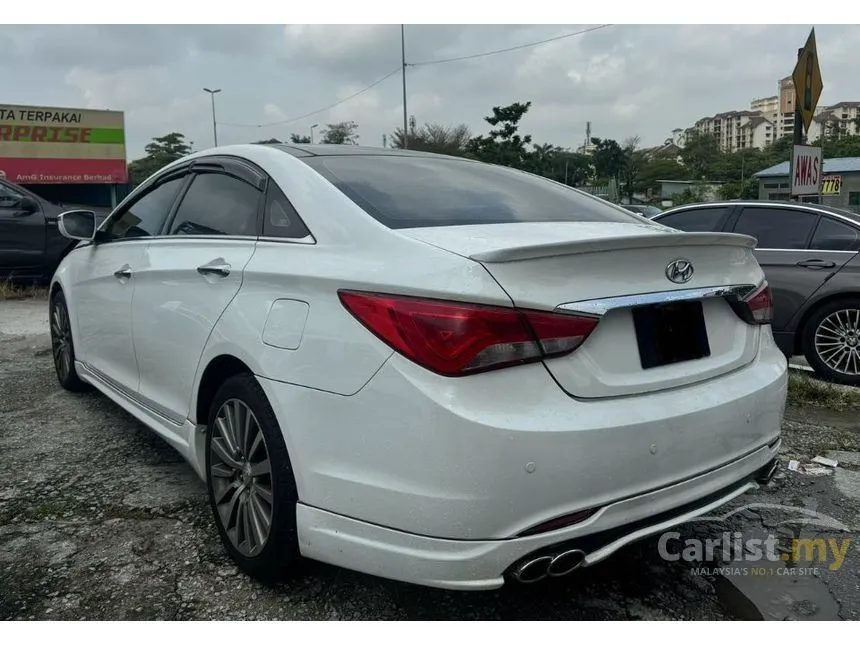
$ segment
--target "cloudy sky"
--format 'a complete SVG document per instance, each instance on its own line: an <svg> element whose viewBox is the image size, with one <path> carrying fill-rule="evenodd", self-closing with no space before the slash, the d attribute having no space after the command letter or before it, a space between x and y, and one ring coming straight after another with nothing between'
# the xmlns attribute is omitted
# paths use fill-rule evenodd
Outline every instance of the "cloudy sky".
<svg viewBox="0 0 860 645"><path fill-rule="evenodd" d="M359 124L360 143L375 146L402 121L401 76L397 73L355 98L312 116L265 127L236 127L285 122L330 105L366 87L400 66L400 25L319 26L0 26L0 58L3 62L3 101L16 104L125 110L129 159L137 158L150 138L173 130L185 134L197 149L212 146L210 102L202 87L222 88L217 100L220 144L307 133L311 125L353 120ZM808 26L614 26L533 47L462 61L408 68L408 109L420 122L465 123L477 134L487 132L482 118L494 106L530 100L534 103L522 126L536 141L574 147L583 142L586 122L591 120L593 136L621 139L638 134L645 146L659 144L677 127L688 127L698 118L731 109L745 109L751 99L775 94L778 79L791 73L797 49L805 43ZM584 29L595 25L506 26L407 25L407 63L420 63L512 47ZM860 43L860 26L817 26L816 33L825 88L820 104L860 99L860 78L856 64Z"/></svg>

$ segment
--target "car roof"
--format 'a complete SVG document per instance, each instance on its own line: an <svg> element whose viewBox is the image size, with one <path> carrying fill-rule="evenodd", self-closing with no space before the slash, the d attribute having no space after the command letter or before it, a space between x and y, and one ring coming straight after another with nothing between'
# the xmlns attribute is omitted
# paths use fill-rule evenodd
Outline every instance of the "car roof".
<svg viewBox="0 0 860 645"><path fill-rule="evenodd" d="M728 201L706 202L677 206L662 212L654 217L655 222L667 215L676 213L685 210L718 207L730 208L736 206L769 206L781 208L804 209L830 214L860 226L860 214L852 211L831 206L812 203L771 200L726 200Z"/></svg>
<svg viewBox="0 0 860 645"><path fill-rule="evenodd" d="M373 156L404 157L417 157L461 160L470 161L461 157L432 153L423 151L409 150L394 148L382 148L367 146L328 144L258 144L277 149L299 158L312 157L339 156Z"/></svg>

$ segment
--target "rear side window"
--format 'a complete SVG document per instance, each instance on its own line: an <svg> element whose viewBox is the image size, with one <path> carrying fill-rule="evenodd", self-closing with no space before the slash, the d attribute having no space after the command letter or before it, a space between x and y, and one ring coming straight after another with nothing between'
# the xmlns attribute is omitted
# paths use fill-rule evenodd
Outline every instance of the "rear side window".
<svg viewBox="0 0 860 645"><path fill-rule="evenodd" d="M307 237L310 233L290 202L271 178L268 183L263 230L263 235L267 237L298 239Z"/></svg>
<svg viewBox="0 0 860 645"><path fill-rule="evenodd" d="M195 176L180 204L170 230L170 235L231 235L256 236L261 191L247 183L233 176L216 173L206 173Z"/></svg>
<svg viewBox="0 0 860 645"><path fill-rule="evenodd" d="M671 214L655 219L658 223L686 232L718 232L722 230L728 212L728 208L720 207L714 208L697 208Z"/></svg>
<svg viewBox="0 0 860 645"><path fill-rule="evenodd" d="M860 250L860 236L857 229L847 224L842 223L823 215L820 221L809 248L817 250L850 251Z"/></svg>
<svg viewBox="0 0 860 645"><path fill-rule="evenodd" d="M760 207L748 207L743 210L736 224L734 232L755 237L758 241L757 247L767 249L807 249L807 243L817 222L818 216L806 211L787 209Z"/></svg>
<svg viewBox="0 0 860 645"><path fill-rule="evenodd" d="M501 223L569 221L590 221L643 223L640 217L586 194L545 179L503 167L457 160L402 156L355 155L351 156L325 156L302 159L326 178L379 222L391 229Z"/></svg>

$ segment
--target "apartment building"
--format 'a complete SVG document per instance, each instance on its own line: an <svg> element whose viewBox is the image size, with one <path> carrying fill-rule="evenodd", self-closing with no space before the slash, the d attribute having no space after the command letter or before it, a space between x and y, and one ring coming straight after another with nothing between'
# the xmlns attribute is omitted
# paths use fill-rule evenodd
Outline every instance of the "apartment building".
<svg viewBox="0 0 860 645"><path fill-rule="evenodd" d="M846 101L818 110L807 134L807 140L813 141L821 137L835 137L850 136L860 134L860 102L850 102Z"/></svg>
<svg viewBox="0 0 860 645"><path fill-rule="evenodd" d="M725 112L701 119L685 132L684 140L692 134L699 135L711 135L715 137L721 150L731 152L746 148L761 148L773 142L775 129L773 121L763 115L760 110L746 110Z"/></svg>
<svg viewBox="0 0 860 645"><path fill-rule="evenodd" d="M731 111L700 119L690 128L685 129L681 135L676 134L679 130L673 130L673 138L681 147L689 136L706 134L715 136L721 149L726 152L733 152L745 148L763 148L781 137L793 135L794 126L795 90L791 76L778 80L778 94L771 96L754 99L750 102L750 110ZM814 141L823 136L843 136L860 134L860 102L842 102L828 107L820 106L816 108L815 115L806 136L808 141Z"/></svg>

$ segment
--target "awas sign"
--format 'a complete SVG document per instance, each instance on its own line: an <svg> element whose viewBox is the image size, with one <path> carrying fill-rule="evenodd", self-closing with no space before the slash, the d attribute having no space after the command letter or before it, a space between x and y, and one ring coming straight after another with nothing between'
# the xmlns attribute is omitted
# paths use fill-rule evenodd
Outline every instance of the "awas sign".
<svg viewBox="0 0 860 645"><path fill-rule="evenodd" d="M98 184L127 182L127 172L123 112L9 105L0 104L0 175L4 174L9 181L22 184L57 183Z"/></svg>
<svg viewBox="0 0 860 645"><path fill-rule="evenodd" d="M797 196L819 194L822 175L822 149L817 147L794 145L791 167L791 196Z"/></svg>

